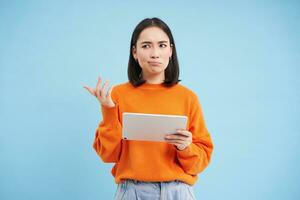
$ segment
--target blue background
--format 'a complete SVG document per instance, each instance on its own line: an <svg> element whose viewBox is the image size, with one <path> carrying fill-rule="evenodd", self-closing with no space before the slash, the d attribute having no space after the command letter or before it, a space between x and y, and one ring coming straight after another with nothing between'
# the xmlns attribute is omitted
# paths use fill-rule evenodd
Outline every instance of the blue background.
<svg viewBox="0 0 300 200"><path fill-rule="evenodd" d="M196 198L208 200L225 199L235 200L242 199L271 200L300 199L300 161L299 157L300 129L299 123L300 49L300 1L258 1L178 1L131 1L0 1L0 124L0 200L66 199L81 200L112 199L116 189L116 185L110 172L112 164L103 163L92 148L95 131L102 117L99 104L82 86L86 84L95 86L98 75L116 84L126 82L130 39L134 27L145 17L161 17L170 27L176 42L181 72L182 84L195 91L199 95L207 126L213 138L215 149L210 165L200 176L194 187Z"/></svg>

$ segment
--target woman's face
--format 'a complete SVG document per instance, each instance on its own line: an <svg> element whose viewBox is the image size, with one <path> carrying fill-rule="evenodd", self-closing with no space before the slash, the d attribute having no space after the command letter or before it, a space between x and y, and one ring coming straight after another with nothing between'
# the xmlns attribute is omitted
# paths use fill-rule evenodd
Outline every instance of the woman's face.
<svg viewBox="0 0 300 200"><path fill-rule="evenodd" d="M150 27L143 30L140 34L136 44L132 49L134 58L137 60L142 69L143 74L144 78L149 77L155 75L164 75L164 70L168 67L169 60L172 54L172 48L170 45L169 37L167 35L163 30L157 27Z"/></svg>

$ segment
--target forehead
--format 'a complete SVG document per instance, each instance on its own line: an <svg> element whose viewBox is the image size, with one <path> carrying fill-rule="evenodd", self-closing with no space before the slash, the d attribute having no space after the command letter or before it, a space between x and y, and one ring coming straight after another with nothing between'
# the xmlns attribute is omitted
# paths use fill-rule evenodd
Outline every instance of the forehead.
<svg viewBox="0 0 300 200"><path fill-rule="evenodd" d="M138 40L136 41L139 42L148 41L152 42L167 41L169 41L169 38L167 34L161 29L157 27L150 27L145 29L140 33Z"/></svg>

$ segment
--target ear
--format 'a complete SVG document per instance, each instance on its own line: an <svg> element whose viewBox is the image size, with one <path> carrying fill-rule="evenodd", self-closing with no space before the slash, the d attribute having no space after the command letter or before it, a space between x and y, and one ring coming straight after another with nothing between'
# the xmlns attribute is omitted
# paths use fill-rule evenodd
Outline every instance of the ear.
<svg viewBox="0 0 300 200"><path fill-rule="evenodd" d="M173 52L173 44L170 44L170 53L169 57L171 57Z"/></svg>
<svg viewBox="0 0 300 200"><path fill-rule="evenodd" d="M132 53L135 60L137 56L136 55L136 48L133 44L132 49Z"/></svg>

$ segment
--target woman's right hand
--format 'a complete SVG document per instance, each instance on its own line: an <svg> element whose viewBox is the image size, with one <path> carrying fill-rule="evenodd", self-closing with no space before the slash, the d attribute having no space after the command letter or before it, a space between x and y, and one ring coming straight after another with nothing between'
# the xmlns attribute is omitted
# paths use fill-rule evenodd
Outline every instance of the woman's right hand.
<svg viewBox="0 0 300 200"><path fill-rule="evenodd" d="M105 81L104 85L100 88L101 84L101 79L102 78L98 77L98 81L95 89L94 89L90 87L85 85L84 88L88 90L90 94L96 97L101 105L108 107L114 107L115 105L111 97L111 94L113 87L112 85L107 93L106 94L106 89L109 81Z"/></svg>

